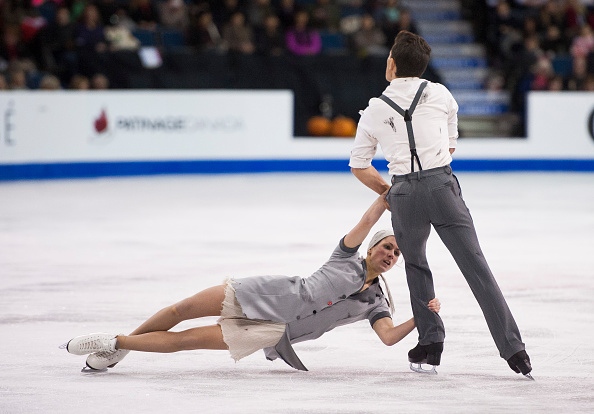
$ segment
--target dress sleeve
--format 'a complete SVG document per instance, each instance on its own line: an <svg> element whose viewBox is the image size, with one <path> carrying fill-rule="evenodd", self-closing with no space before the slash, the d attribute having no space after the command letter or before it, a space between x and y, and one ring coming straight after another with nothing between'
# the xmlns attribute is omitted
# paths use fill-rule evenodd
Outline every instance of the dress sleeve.
<svg viewBox="0 0 594 414"><path fill-rule="evenodd" d="M367 317L372 327L377 320L387 317L391 318L391 316L388 304L385 298L382 297L382 299L378 305L372 308Z"/></svg>

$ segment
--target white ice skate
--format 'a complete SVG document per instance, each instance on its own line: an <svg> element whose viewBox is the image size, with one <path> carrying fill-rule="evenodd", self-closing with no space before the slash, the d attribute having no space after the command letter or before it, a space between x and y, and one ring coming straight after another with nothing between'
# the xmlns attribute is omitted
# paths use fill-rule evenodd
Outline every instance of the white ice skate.
<svg viewBox="0 0 594 414"><path fill-rule="evenodd" d="M436 366L432 365L427 365L427 367L432 367L430 368L424 368L422 363L412 363L411 361L410 365L410 369L415 372L420 373L433 375L437 375Z"/></svg>
<svg viewBox="0 0 594 414"><path fill-rule="evenodd" d="M124 359L125 357L130 351L126 350L119 349L114 352L102 352L90 354L87 358L86 362L86 366L92 370L101 370L114 367L117 363Z"/></svg>
<svg viewBox="0 0 594 414"><path fill-rule="evenodd" d="M79 336L72 339L67 343L59 347L65 349L70 353L77 355L82 355L100 352L116 352L117 335L102 333L94 333L87 335Z"/></svg>

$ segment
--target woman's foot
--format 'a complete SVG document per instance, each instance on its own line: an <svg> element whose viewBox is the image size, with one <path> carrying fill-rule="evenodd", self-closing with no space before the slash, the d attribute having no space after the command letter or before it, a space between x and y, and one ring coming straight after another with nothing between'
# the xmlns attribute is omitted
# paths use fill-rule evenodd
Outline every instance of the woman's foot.
<svg viewBox="0 0 594 414"><path fill-rule="evenodd" d="M87 358L86 363L87 367L94 370L101 370L107 368L112 368L126 356L130 351L128 350L119 349L114 352L102 352L90 354Z"/></svg>
<svg viewBox="0 0 594 414"><path fill-rule="evenodd" d="M68 352L77 355L82 355L100 352L115 352L117 343L117 335L102 333L95 333L79 336L72 339L65 345Z"/></svg>

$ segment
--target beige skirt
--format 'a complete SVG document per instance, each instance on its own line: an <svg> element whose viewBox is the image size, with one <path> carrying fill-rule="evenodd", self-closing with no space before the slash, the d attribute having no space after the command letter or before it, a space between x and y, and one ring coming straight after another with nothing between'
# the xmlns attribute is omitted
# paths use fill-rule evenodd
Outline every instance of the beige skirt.
<svg viewBox="0 0 594 414"><path fill-rule="evenodd" d="M225 297L220 317L217 322L221 327L224 342L227 344L232 358L237 361L261 349L276 345L280 340L284 334L286 328L285 324L271 321L250 319L245 316L240 305L235 296L234 279L226 279Z"/></svg>

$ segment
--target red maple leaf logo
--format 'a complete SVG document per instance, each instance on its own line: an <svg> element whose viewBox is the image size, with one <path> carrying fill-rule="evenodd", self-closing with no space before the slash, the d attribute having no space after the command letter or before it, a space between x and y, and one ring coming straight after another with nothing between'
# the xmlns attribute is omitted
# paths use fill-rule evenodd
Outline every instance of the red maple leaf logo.
<svg viewBox="0 0 594 414"><path fill-rule="evenodd" d="M105 109L103 109L100 116L95 120L94 125L95 129L97 133L102 133L106 131L108 126L108 122Z"/></svg>

